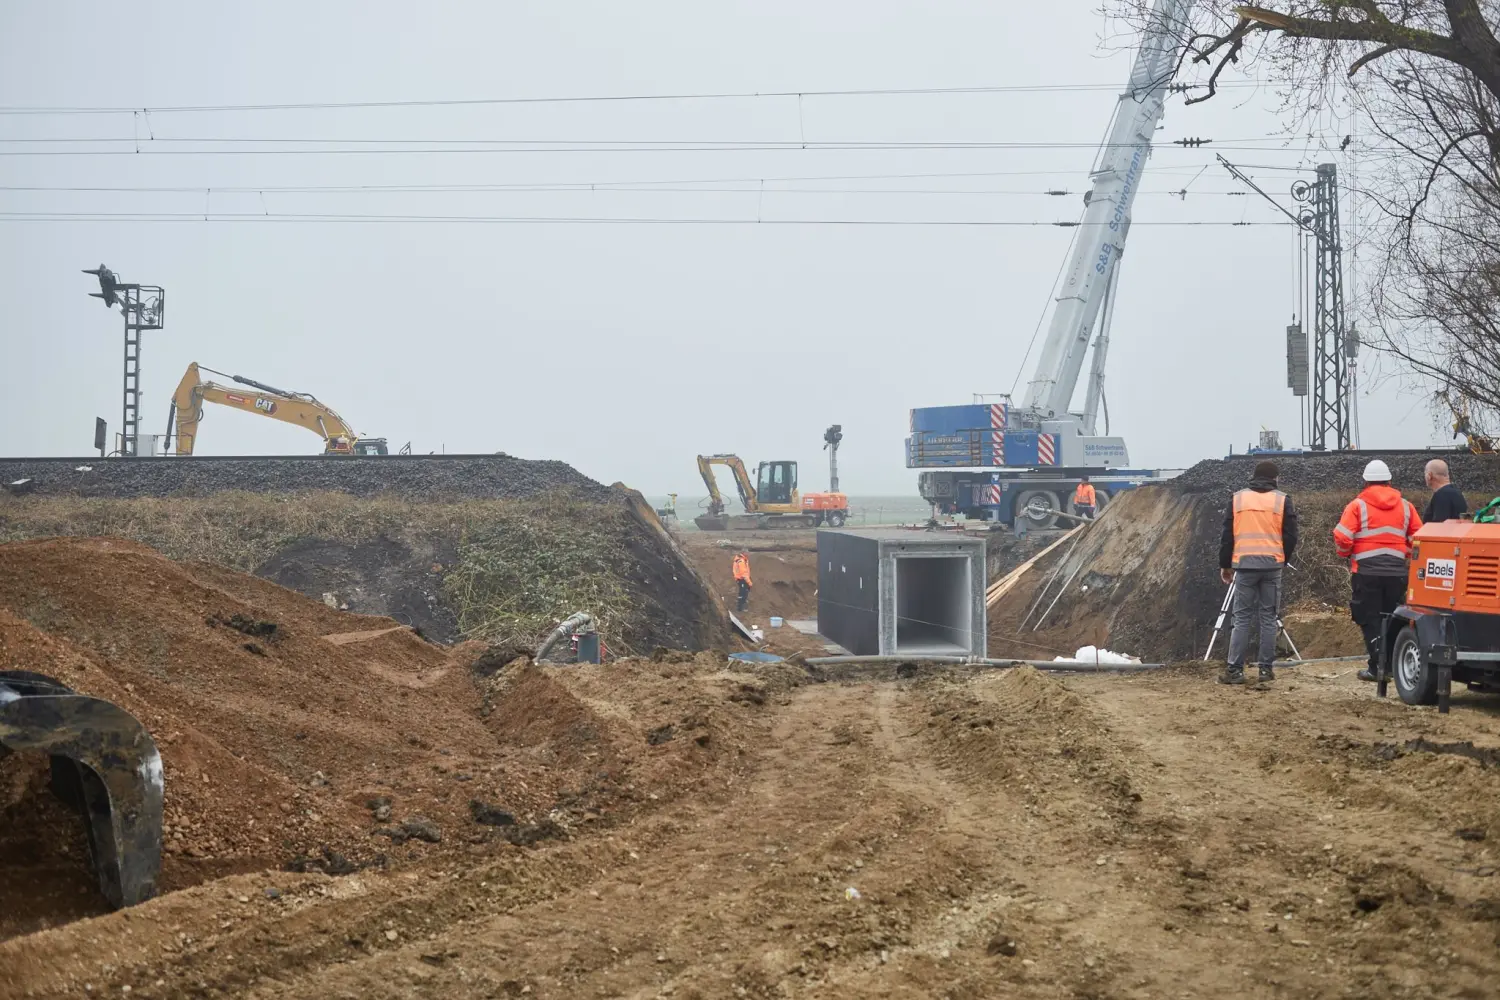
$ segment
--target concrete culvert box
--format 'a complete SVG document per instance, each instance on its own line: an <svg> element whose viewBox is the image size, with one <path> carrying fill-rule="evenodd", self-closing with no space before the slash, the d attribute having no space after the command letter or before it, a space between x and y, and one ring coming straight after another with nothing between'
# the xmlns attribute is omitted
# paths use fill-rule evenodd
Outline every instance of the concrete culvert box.
<svg viewBox="0 0 1500 1000"><path fill-rule="evenodd" d="M888 529L884 530L823 530L818 532L818 626L821 634L857 655L986 655L985 548L983 538Z"/></svg>

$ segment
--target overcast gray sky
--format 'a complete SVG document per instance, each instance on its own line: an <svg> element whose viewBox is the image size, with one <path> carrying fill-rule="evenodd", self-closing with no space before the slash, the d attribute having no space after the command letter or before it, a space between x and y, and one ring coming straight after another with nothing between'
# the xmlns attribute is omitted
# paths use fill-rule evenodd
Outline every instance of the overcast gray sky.
<svg viewBox="0 0 1500 1000"><path fill-rule="evenodd" d="M909 407L968 402L974 392L1024 391L1037 351L1021 366L1072 231L1050 226L985 226L309 221L274 218L304 214L495 218L1053 222L1077 217L1093 154L1129 68L1128 39L1109 38L1095 0L950 2L342 3L128 3L54 2L0 6L0 105L113 108L1099 84L1102 90L462 105L389 108L3 115L0 136L124 141L0 144L0 293L4 301L0 450L9 455L86 455L96 414L120 424L121 321L87 296L96 264L168 289L167 330L148 336L143 363L146 430L164 431L170 394L189 361L317 395L363 432L423 451L494 452L565 460L603 482L622 480L650 493L699 491L692 456L706 450L812 462L803 485L821 484L823 427L843 423L842 484L850 493L910 493L916 480L901 455ZM1123 266L1107 388L1113 431L1126 436L1135 465L1180 466L1246 446L1263 425L1296 442L1299 408L1285 386L1284 330L1294 306L1293 237L1288 227L1170 224L1280 221L1273 208L1238 191L1207 149L1160 145L1146 171ZM1161 140L1202 135L1240 163L1293 166L1329 159L1347 127L1331 120L1314 140L1285 140L1274 94L1241 87L1193 108L1171 101ZM1359 412L1365 447L1417 446L1443 440L1420 394L1368 373ZM315 437L269 419L213 408L200 428L200 454L316 453ZM439 153L435 141L556 140L589 147ZM801 142L936 143L950 148L801 149ZM795 148L682 149L683 142L783 142ZM26 187L188 188L184 191L17 191ZM15 221L14 213L80 213L82 221ZM427 185L428 191L328 191L369 185ZM951 148L956 143L1044 143L1042 148ZM1251 171L1278 195L1291 174ZM311 155L294 138L359 152ZM182 221L102 221L111 212ZM460 190L473 185L533 186L531 190Z"/></svg>

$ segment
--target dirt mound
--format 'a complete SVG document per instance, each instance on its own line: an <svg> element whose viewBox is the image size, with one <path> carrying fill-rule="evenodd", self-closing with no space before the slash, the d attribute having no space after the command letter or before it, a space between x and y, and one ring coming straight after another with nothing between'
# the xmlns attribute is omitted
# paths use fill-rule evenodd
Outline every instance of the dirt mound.
<svg viewBox="0 0 1500 1000"><path fill-rule="evenodd" d="M1129 807L1130 777L1119 765L1120 752L1110 739L1096 712L1061 680L1025 666L980 676L965 683L936 683L930 688L927 733L937 757L961 774L966 781L999 785L1047 780L1044 773L1057 764L1082 773L1122 807Z"/></svg>
<svg viewBox="0 0 1500 1000"><path fill-rule="evenodd" d="M387 496L363 498L335 492L278 495L232 492L167 500L0 496L0 542L58 536L121 536L150 546L176 560L210 563L265 576L317 600L330 593L337 606L359 614L390 616L441 642L466 637L536 643L563 617L579 609L594 613L611 651L648 653L657 646L697 650L729 641L722 607L639 496L627 490L600 487L601 495L553 494L541 499L418 501Z"/></svg>
<svg viewBox="0 0 1500 1000"><path fill-rule="evenodd" d="M1219 578L1218 556L1223 520L1233 489L1203 486L1210 472L1234 480L1234 490L1244 485L1236 461L1199 464L1198 486L1184 490L1176 484L1135 489L1117 499L1078 539L1041 562L990 613L991 655L1061 655L1089 642L1152 660L1173 661L1203 655L1226 592ZM1348 565L1333 552L1332 531L1356 489L1305 493L1282 481L1295 501L1302 535L1291 566L1283 575L1284 620L1304 656L1354 655L1363 651L1358 632L1348 621L1349 581ZM1319 470L1321 461L1344 462L1344 455L1325 459L1303 459L1293 470ZM1421 508L1429 495L1407 490L1408 499ZM1472 504L1484 494L1470 494Z"/></svg>
<svg viewBox="0 0 1500 1000"><path fill-rule="evenodd" d="M1319 455L1270 457L1278 465L1280 486L1293 494L1329 491L1355 493L1362 487L1362 471L1371 459L1382 458L1393 473L1393 485L1407 493L1420 493L1426 499L1423 471L1427 460L1441 458L1448 463L1454 482L1466 491L1473 490L1492 498L1500 489L1500 455L1476 455L1466 452L1398 453L1361 451ZM1242 455L1220 460L1201 461L1171 481L1172 488L1186 492L1232 491L1242 488L1249 480L1261 456Z"/></svg>
<svg viewBox="0 0 1500 1000"><path fill-rule="evenodd" d="M468 670L471 648L454 651L429 643L391 620L346 614L263 580L209 565L182 565L136 543L111 539L61 539L0 545L0 663L46 673L81 691L114 701L141 719L159 744L166 776L164 887L168 891L234 872L284 867L337 872L394 865L486 844L564 835L571 823L604 821L665 775L710 766L730 740L717 715L730 697L722 682L698 681L703 666L646 663L569 670L570 681L600 671L616 698L607 720L568 691L558 675L532 668L511 679L504 670L485 692ZM17 754L0 763L0 859L23 860L28 880L0 878L0 937L96 909L71 817L43 801L45 757ZM685 736L670 747L647 748L646 732L671 724ZM505 813L518 830L498 832L491 821Z"/></svg>
<svg viewBox="0 0 1500 1000"><path fill-rule="evenodd" d="M1179 658L1196 645L1191 638L1203 611L1200 593L1186 577L1195 528L1202 519L1197 499L1159 487L1134 489L1113 502L1102 517L1075 539L1038 563L990 612L990 655L1035 658L1042 652L1068 656L1080 645L1091 644L1137 655L1168 655L1155 650L1173 650L1171 658Z"/></svg>

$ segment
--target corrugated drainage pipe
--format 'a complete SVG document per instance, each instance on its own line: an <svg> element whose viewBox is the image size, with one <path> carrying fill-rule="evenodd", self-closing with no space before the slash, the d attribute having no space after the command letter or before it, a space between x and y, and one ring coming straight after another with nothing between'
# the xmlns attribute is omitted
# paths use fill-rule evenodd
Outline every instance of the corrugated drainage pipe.
<svg viewBox="0 0 1500 1000"><path fill-rule="evenodd" d="M592 624L593 620L590 614L582 612L578 612L566 619L549 634L538 647L533 658L535 662L542 662L553 646L564 637L570 635L585 625Z"/></svg>

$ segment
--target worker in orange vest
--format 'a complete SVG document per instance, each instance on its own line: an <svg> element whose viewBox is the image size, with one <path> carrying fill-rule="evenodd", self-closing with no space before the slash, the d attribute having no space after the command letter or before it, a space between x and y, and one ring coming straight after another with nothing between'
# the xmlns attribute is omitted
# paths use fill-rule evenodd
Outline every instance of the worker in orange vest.
<svg viewBox="0 0 1500 1000"><path fill-rule="evenodd" d="M1227 510L1220 544L1221 581L1232 586L1232 626L1226 667L1219 679L1224 684L1245 684L1244 668L1252 634L1258 635L1257 661L1260 682L1272 682L1283 567L1294 551L1298 540L1298 521L1290 498L1278 488L1279 469L1272 461L1261 461L1256 465L1249 486L1235 493Z"/></svg>
<svg viewBox="0 0 1500 1000"><path fill-rule="evenodd" d="M734 556L732 564L733 577L737 584L738 593L737 612L744 612L747 608L752 585L748 552L742 549Z"/></svg>
<svg viewBox="0 0 1500 1000"><path fill-rule="evenodd" d="M1096 489L1090 482L1088 476L1084 475L1075 490L1073 497L1074 512L1079 516L1091 520L1095 517L1096 510Z"/></svg>
<svg viewBox="0 0 1500 1000"><path fill-rule="evenodd" d="M1368 666L1356 675L1362 680L1375 681L1380 655L1383 617L1394 611L1404 600L1412 537L1424 523L1412 504L1390 485L1391 471L1384 461L1377 459L1368 463L1362 476L1368 485L1345 509L1338 525L1332 531L1338 557L1349 560L1351 575L1351 617L1360 627L1368 650Z"/></svg>

